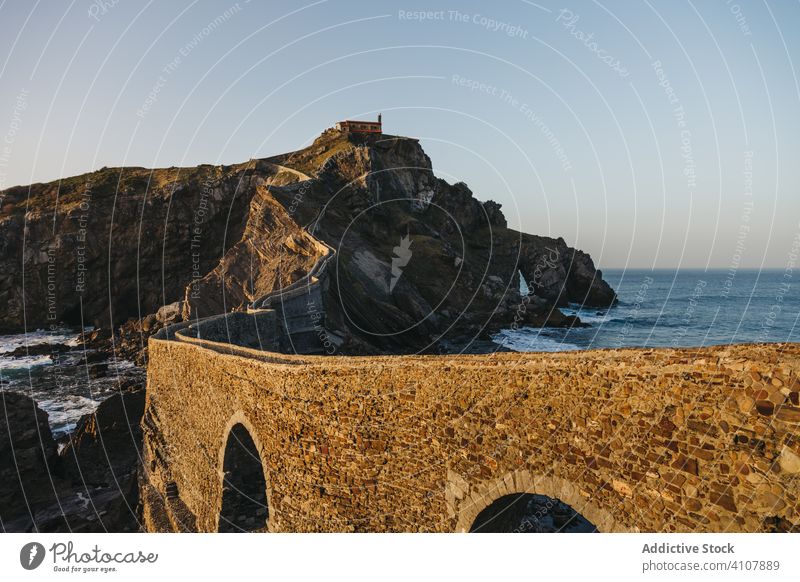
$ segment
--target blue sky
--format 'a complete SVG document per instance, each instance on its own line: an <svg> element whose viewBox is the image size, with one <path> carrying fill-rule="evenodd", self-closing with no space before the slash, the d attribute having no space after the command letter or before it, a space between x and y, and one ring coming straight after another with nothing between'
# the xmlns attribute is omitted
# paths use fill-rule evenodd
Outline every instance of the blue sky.
<svg viewBox="0 0 800 582"><path fill-rule="evenodd" d="M799 142L800 2L725 1L573 2L345 2L338 0L307 2L144 2L103 0L56 3L10 0L0 3L0 185L6 187L82 173L105 166L134 165L153 167L235 162L301 148L338 119L382 115L386 132L419 137L440 178L468 183L478 198L501 202L510 224L527 232L557 236L590 253L600 267L787 267L800 232Z"/></svg>

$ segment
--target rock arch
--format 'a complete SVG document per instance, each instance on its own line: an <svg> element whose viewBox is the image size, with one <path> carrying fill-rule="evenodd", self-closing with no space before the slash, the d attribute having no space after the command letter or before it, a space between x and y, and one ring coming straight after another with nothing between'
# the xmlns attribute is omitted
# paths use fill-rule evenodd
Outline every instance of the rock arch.
<svg viewBox="0 0 800 582"><path fill-rule="evenodd" d="M220 495L217 526L218 532L239 532L268 531L270 499L265 462L263 456L263 448L258 439L258 435L249 421L241 412L236 412L229 421L223 434L223 441L219 451L219 459Z"/></svg>

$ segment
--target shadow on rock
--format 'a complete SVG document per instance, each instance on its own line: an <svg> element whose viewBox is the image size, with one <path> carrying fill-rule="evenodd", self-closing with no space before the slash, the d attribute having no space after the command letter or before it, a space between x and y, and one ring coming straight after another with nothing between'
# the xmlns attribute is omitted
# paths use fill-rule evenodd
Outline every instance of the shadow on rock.
<svg viewBox="0 0 800 582"><path fill-rule="evenodd" d="M116 394L102 403L94 413L83 417L65 447L59 452L48 423L48 416L32 399L22 394L5 392L1 396L5 414L0 429L0 522L5 532L70 532L139 532L139 521L137 474L142 440L140 424L144 406L144 389Z"/></svg>

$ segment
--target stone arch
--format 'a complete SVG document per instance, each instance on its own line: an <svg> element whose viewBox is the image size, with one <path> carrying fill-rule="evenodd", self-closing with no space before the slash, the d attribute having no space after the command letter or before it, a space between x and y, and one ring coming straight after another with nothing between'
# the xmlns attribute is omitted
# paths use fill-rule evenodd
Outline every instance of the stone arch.
<svg viewBox="0 0 800 582"><path fill-rule="evenodd" d="M572 507L594 525L599 532L628 531L625 527L618 524L610 513L580 495L579 489L572 483L559 477L535 475L526 470L517 470L502 477L469 486L463 479L449 471L447 488L451 491L461 491L461 500L457 493L451 497L455 502L454 512L457 518L455 531L464 533L469 532L478 515L496 501L505 496L524 493L537 494L558 500Z"/></svg>
<svg viewBox="0 0 800 582"><path fill-rule="evenodd" d="M223 532L240 531L266 531L270 529L271 494L264 455L264 448L251 422L241 411L237 411L229 420L223 432L223 438L218 455L219 499L217 515L217 531Z"/></svg>
<svg viewBox="0 0 800 582"><path fill-rule="evenodd" d="M470 533L586 533L597 532L597 527L573 507L558 499L540 494L528 493L514 493L501 496L484 508L478 515L470 527Z"/></svg>

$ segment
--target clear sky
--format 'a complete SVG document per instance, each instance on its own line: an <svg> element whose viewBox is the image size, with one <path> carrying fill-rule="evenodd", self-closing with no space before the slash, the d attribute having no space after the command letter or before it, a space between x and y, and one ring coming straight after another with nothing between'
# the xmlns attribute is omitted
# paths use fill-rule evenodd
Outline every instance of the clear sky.
<svg viewBox="0 0 800 582"><path fill-rule="evenodd" d="M529 232L557 236L590 253L600 267L786 267L800 231L800 35L800 4L796 1L656 0L630 1L418 1L183 1L83 0L66 1L0 0L0 187L54 179L108 166L135 165L154 167L237 162L301 148L338 119L383 117L385 132L419 137L440 178L468 183L478 198L501 202L510 225Z"/></svg>

